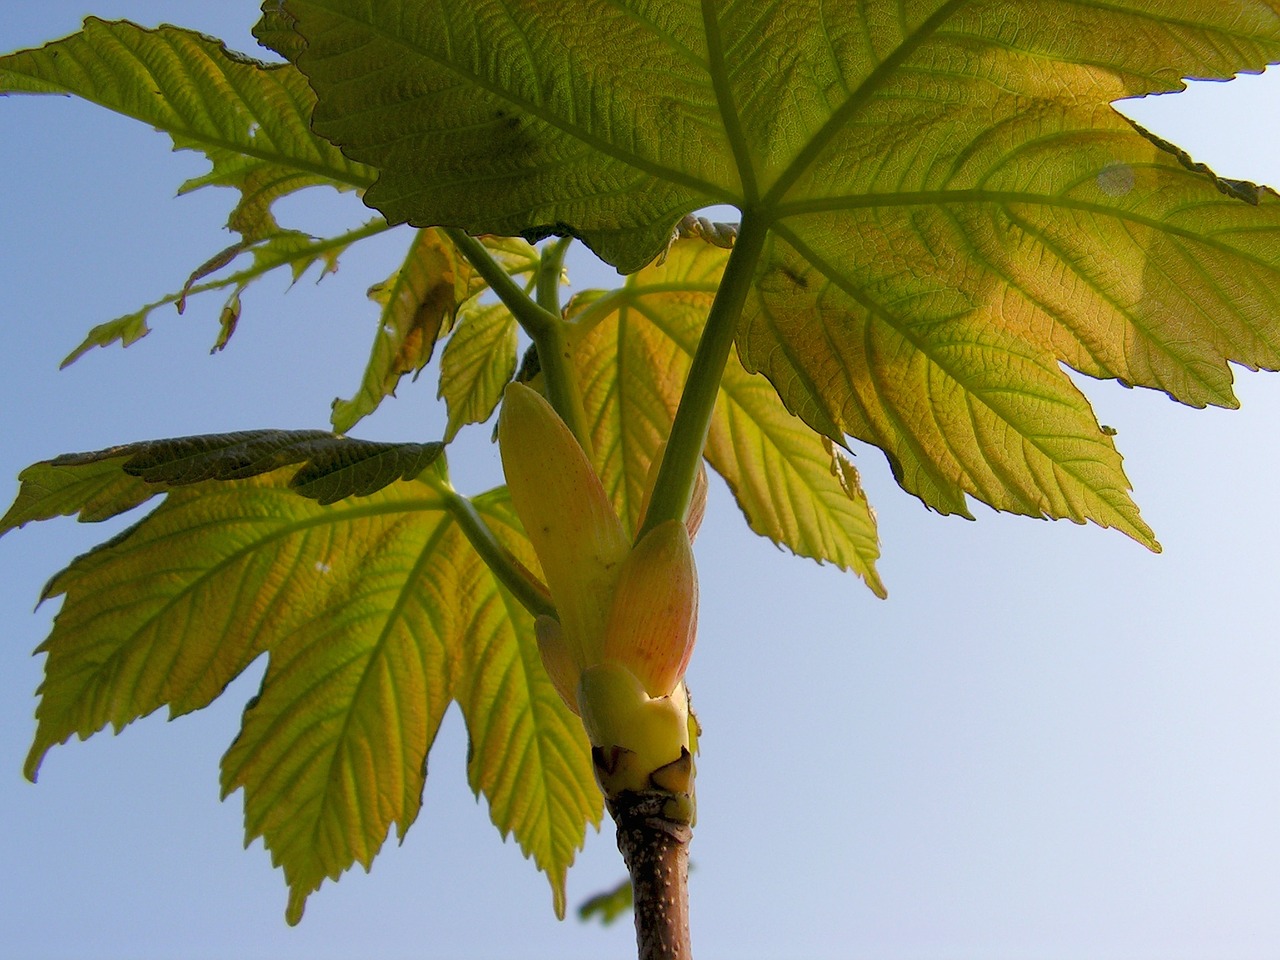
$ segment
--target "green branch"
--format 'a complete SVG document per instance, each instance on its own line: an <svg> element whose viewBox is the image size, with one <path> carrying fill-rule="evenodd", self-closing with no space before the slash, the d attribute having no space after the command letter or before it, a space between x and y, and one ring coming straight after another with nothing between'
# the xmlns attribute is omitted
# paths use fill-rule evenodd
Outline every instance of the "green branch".
<svg viewBox="0 0 1280 960"><path fill-rule="evenodd" d="M590 435L579 386L572 369L570 347L567 340L567 326L560 316L531 298L495 260L481 242L457 228L442 228L448 236L507 308L533 342L537 351L546 386L546 398L568 426L589 458L593 457ZM553 243L547 252L556 262L555 274L557 284L564 251L559 243ZM541 270L537 286L539 298L543 297L543 281L547 271Z"/></svg>
<svg viewBox="0 0 1280 960"><path fill-rule="evenodd" d="M687 513L727 360L734 343L740 318L769 227L749 211L745 210L739 231L692 362L643 524L637 535L637 541L656 525L668 519L683 520Z"/></svg>

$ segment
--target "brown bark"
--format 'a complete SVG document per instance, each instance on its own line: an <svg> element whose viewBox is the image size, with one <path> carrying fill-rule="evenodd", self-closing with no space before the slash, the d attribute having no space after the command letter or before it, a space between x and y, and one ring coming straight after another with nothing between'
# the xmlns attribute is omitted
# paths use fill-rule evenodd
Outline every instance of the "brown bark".
<svg viewBox="0 0 1280 960"><path fill-rule="evenodd" d="M683 803L666 791L647 791L639 793L627 791L610 801L609 808L617 826L617 842L631 876L634 896L634 912L639 960L691 960L687 887L688 869L688 849L692 836L687 795Z"/></svg>

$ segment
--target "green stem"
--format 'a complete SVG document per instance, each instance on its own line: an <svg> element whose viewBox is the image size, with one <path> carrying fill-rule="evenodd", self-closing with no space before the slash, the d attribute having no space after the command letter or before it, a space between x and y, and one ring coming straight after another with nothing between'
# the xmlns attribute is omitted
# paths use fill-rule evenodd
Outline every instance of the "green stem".
<svg viewBox="0 0 1280 960"><path fill-rule="evenodd" d="M536 300L539 305L559 317L562 309L560 297L560 287L563 274L565 256L572 241L572 237L564 237L549 243L542 251L537 275Z"/></svg>
<svg viewBox="0 0 1280 960"><path fill-rule="evenodd" d="M744 212L739 231L692 362L643 524L637 535L637 541L656 525L670 519L683 520L688 510L727 360L734 343L739 322L768 230L767 223L748 210Z"/></svg>
<svg viewBox="0 0 1280 960"><path fill-rule="evenodd" d="M556 616L555 608L545 588L496 536L469 498L458 493L446 482L438 487L447 508L472 546L489 569L508 591L535 617L541 615Z"/></svg>
<svg viewBox="0 0 1280 960"><path fill-rule="evenodd" d="M536 346L545 382L547 399L568 426L591 460L593 456L589 428L577 379L573 374L571 351L567 338L567 325L558 314L547 309L530 297L494 259L481 242L457 228L443 228L445 232L511 313ZM542 273L537 284L539 297L542 291ZM563 249L551 255L563 258ZM559 270L558 266L555 272L558 283Z"/></svg>

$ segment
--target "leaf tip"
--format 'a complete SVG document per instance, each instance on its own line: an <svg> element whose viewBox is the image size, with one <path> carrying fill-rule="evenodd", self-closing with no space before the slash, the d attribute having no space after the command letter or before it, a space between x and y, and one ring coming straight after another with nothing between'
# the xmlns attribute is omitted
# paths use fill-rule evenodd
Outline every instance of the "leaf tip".
<svg viewBox="0 0 1280 960"><path fill-rule="evenodd" d="M554 877L551 872L547 872L548 879L551 885L553 898L553 906L557 919L561 921L565 920L567 899L566 892L566 871L562 870Z"/></svg>
<svg viewBox="0 0 1280 960"><path fill-rule="evenodd" d="M305 909L306 901L309 895L315 888L304 890L294 885L290 890L285 917L289 926L297 926L302 919Z"/></svg>
<svg viewBox="0 0 1280 960"><path fill-rule="evenodd" d="M51 744L45 742L37 736L30 749L24 763L23 775L30 783L35 784L38 779L39 770Z"/></svg>

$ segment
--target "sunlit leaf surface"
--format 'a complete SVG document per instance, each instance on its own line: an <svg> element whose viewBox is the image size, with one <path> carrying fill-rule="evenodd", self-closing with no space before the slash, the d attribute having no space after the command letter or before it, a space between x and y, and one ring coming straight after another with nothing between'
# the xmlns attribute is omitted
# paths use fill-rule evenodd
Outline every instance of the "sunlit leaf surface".
<svg viewBox="0 0 1280 960"><path fill-rule="evenodd" d="M117 729L166 705L173 716L204 707L256 658L268 654L267 676L222 767L224 792L244 789L248 840L261 835L290 883L289 920L298 921L308 894L357 862L367 867L393 827L401 837L419 813L428 750L448 704L460 703L471 739L469 782L487 797L493 822L549 875L557 910L564 911L564 879L589 823L598 824L602 810L581 725L564 706L541 667L530 617L496 581L459 528L432 473L326 506L297 495L294 470L260 473L261 466L298 460L298 449L321 450L302 469L325 463L324 445L352 449L358 440L263 433L121 448L34 466L24 476L23 491L0 528L81 509L83 519L104 519L167 489L162 504L132 528L73 562L50 582L44 597L65 597L52 633L39 649L48 656L27 773L32 779L49 747L112 725ZM516 557L537 566L501 490L475 499L475 507ZM235 465L248 479L213 481L219 463Z"/></svg>
<svg viewBox="0 0 1280 960"><path fill-rule="evenodd" d="M448 422L445 439L450 441L464 425L483 422L491 416L501 398L503 387L516 374L517 331L515 320L502 304L490 304L477 307L465 313L444 351L441 360L440 395L448 405Z"/></svg>
<svg viewBox="0 0 1280 960"><path fill-rule="evenodd" d="M1179 89L1182 76L1222 78L1280 59L1280 8L1275 4L1208 0L1087 4L1065 0L925 0L913 3L610 2L558 8L514 0L398 0L354 7L342 0L289 0L304 46L296 60L318 93L315 128L380 173L367 199L390 219L532 236L571 230L623 271L634 271L662 251L678 218L710 203L733 203L772 229L738 339L744 365L769 377L791 410L838 443L848 434L883 448L901 484L940 512L967 514L967 495L1020 514L1094 520L1156 546L1129 495L1119 456L1061 366L1165 391L1190 405L1233 404L1228 365L1280 367L1280 204L1272 192L1220 181L1133 127L1108 105L1118 98Z"/></svg>
<svg viewBox="0 0 1280 960"><path fill-rule="evenodd" d="M280 267L290 269L294 281L315 265L323 275L336 269L337 259L352 243L388 228L384 221L329 238L316 238L278 225L271 208L278 199L314 185L361 190L373 181L374 171L349 160L328 142L312 134L308 124L314 97L304 78L289 64L265 64L231 52L214 39L169 25L150 30L126 21L107 22L90 16L81 32L38 48L0 57L0 93L71 94L169 133L175 148L200 151L212 162L209 172L184 184L180 193L207 186L228 186L237 189L239 197L227 224L242 239L195 268L183 288L133 313L96 326L64 362L71 363L93 347L134 343L149 332L148 318L160 307L175 304L181 313L188 295L211 290L227 290L216 348L224 347L238 317L241 293L256 279ZM252 262L229 275L215 276L242 256L252 256Z"/></svg>
<svg viewBox="0 0 1280 960"><path fill-rule="evenodd" d="M577 358L599 471L619 513L633 531L638 523L652 458L668 433L684 380L728 252L692 238L674 244L663 264L652 265L630 277L624 287L611 293L588 292L571 306ZM803 556L830 562L859 574L876 593L885 592L873 565L880 554L875 522L852 466L786 410L767 380L749 374L732 357L723 379L707 445L707 460L727 481L753 530Z"/></svg>

